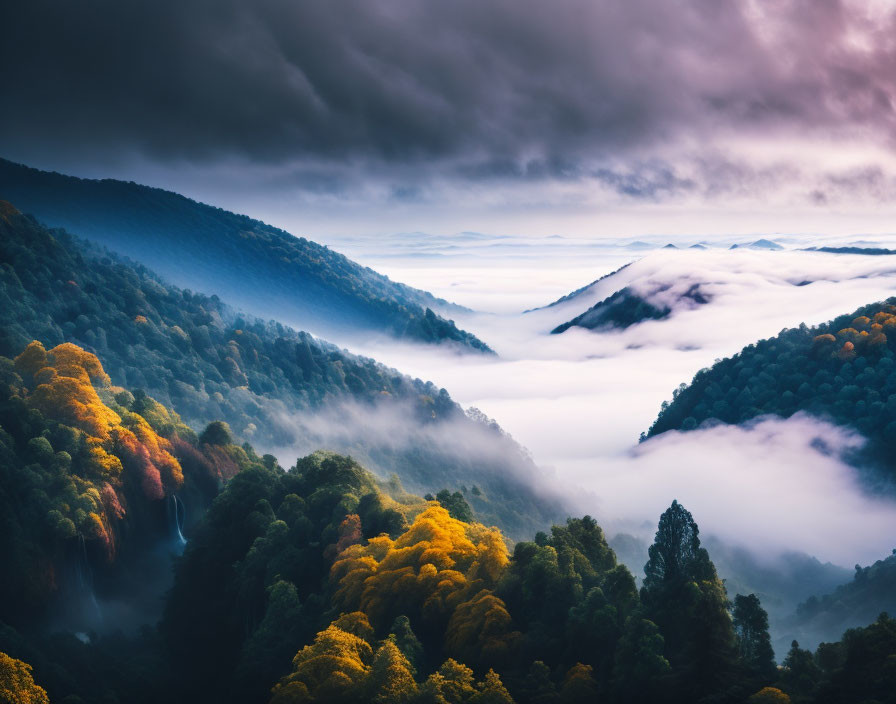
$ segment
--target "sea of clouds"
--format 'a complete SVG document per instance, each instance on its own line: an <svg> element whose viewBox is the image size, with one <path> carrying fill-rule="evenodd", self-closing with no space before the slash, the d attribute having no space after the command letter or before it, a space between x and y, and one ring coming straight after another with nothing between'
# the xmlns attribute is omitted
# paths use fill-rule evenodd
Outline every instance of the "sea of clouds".
<svg viewBox="0 0 896 704"><path fill-rule="evenodd" d="M643 242L496 238L471 234L457 239L398 236L369 243L360 240L336 243L351 256L395 278L476 310L456 322L494 347L497 359L379 341L344 340L347 347L448 389L457 402L482 409L528 449L568 500L572 512L596 515L610 535L620 530L650 541L659 514L676 498L692 511L703 532L771 559L785 551L800 551L840 565L866 564L889 554L896 541L896 502L865 493L856 470L841 459L841 453L864 442L860 435L802 414L789 419L763 418L747 427L722 426L685 434L668 433L640 444L638 440L676 387L716 360L798 323L817 324L896 293L896 257L828 254L801 250L818 244L850 244L860 237L833 242L807 237L780 238L787 250L728 249L732 241L717 239L705 250L689 249L690 241L677 240L678 249L664 249L661 237ZM621 330L592 331L575 328L556 336L548 332L623 287L673 311L667 319L646 322ZM561 304L531 312L620 268L629 265ZM701 306L680 295L696 283L709 302Z"/></svg>

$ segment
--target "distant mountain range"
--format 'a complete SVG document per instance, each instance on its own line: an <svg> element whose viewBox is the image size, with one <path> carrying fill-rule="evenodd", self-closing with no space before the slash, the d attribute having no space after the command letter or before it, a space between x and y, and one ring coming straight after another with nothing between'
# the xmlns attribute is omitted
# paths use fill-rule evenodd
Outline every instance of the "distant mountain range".
<svg viewBox="0 0 896 704"><path fill-rule="evenodd" d="M884 248L876 247L844 246L840 247L823 246L825 247L810 247L804 251L815 251L824 253L839 254L854 254L875 256L896 255L896 250Z"/></svg>
<svg viewBox="0 0 896 704"><path fill-rule="evenodd" d="M735 244L731 245L730 249L746 248L776 251L784 249L782 246L770 240L762 238L751 243L743 244Z"/></svg>
<svg viewBox="0 0 896 704"><path fill-rule="evenodd" d="M224 295L235 305L264 319L275 318L325 337L352 335L384 335L415 342L452 344L458 348L490 353L489 346L441 315L465 310L425 292L396 282L323 246L253 219L194 201L172 192L122 181L82 179L32 168L0 159L0 197L51 227L61 227L147 265L174 285L202 293Z"/></svg>

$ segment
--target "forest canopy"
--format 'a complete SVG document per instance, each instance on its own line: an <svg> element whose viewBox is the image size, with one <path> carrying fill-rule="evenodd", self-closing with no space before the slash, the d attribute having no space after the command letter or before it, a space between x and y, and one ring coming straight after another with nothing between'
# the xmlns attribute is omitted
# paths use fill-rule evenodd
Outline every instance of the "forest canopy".
<svg viewBox="0 0 896 704"><path fill-rule="evenodd" d="M349 457L319 451L284 469L273 455L258 456L250 445L234 446L230 428L218 420L197 435L174 413L146 395L112 385L96 356L67 342L50 349L33 341L14 359L0 359L4 395L0 407L2 553L7 570L0 618L0 687L12 680L35 701L128 702L347 702L470 703L770 701L845 702L885 701L895 682L885 663L896 651L896 628L887 616L811 653L794 644L779 670L773 661L766 613L755 594L729 596L701 540L695 518L676 501L661 515L640 590L628 568L618 564L598 523L590 517L572 518L511 547L499 529L475 522L462 494L441 490L427 500L404 491L396 480L382 481ZM136 598L125 575L137 565L144 581L160 548L175 564L159 624L147 623L136 633L93 632L109 608ZM89 632L48 634L47 626L72 624L52 607L80 603ZM171 568L164 561L152 565L160 574ZM192 518L182 522L180 504Z"/></svg>
<svg viewBox="0 0 896 704"><path fill-rule="evenodd" d="M767 413L788 417L800 411L853 428L870 440L865 459L880 469L880 475L891 481L896 478L896 306L896 298L862 308L812 329L804 325L783 331L777 336L748 346L739 353L697 373L692 382L676 389L671 402L664 402L658 417L644 437L652 437L668 430L691 430L707 422L742 423Z"/></svg>

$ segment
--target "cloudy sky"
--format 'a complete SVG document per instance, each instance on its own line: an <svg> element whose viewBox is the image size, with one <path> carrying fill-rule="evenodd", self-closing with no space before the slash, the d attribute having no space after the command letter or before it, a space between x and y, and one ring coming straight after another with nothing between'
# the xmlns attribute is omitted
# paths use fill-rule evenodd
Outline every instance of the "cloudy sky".
<svg viewBox="0 0 896 704"><path fill-rule="evenodd" d="M284 0L33 1L2 4L0 156L78 175L126 178L172 188L315 236L422 230L445 233L473 228L501 234L573 233L589 237L647 232L890 232L896 192L896 8L879 0L551 0L458 0L448 3L402 0L295 2Z"/></svg>

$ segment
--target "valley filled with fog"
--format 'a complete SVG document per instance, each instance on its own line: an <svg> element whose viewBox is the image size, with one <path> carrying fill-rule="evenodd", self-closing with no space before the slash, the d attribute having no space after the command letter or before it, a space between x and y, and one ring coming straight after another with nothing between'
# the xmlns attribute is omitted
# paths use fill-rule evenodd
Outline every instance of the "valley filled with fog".
<svg viewBox="0 0 896 704"><path fill-rule="evenodd" d="M781 249L744 246L761 238L705 240L701 250L693 240L648 239L593 242L560 238L501 238L472 234L446 239L418 235L329 242L331 246L393 278L475 310L453 319L495 349L498 358L456 354L417 346L337 340L355 350L446 388L463 407L478 407L526 447L575 512L593 514L611 534L624 532L650 543L657 516L675 497L694 513L704 534L750 550L761 560L772 562L781 554L796 550L837 565L867 564L892 552L896 501L866 492L856 470L840 456L865 442L858 433L800 413L786 420L769 417L744 426L720 426L686 434L672 431L638 444L677 385L690 382L697 371L787 327L818 324L894 294L896 262L892 257L803 251L816 246L889 246L886 238L823 240L809 236L772 238ZM552 330L624 287L669 312L667 317L616 328ZM577 296L544 309L548 304L613 272ZM697 286L699 303L685 293Z"/></svg>

